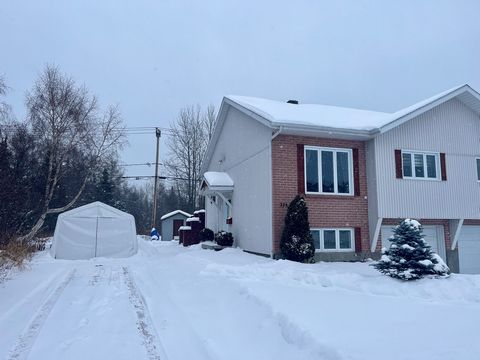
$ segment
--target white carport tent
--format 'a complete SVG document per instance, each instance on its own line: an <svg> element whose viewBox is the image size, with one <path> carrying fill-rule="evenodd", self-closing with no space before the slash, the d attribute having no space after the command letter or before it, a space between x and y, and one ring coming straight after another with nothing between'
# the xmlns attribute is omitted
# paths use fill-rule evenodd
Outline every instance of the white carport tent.
<svg viewBox="0 0 480 360"><path fill-rule="evenodd" d="M96 257L127 257L133 255L137 252L138 246L136 234L135 220L133 216L117 209L100 202L94 202L60 214L57 220L51 252L53 257L60 259L88 259Z"/></svg>

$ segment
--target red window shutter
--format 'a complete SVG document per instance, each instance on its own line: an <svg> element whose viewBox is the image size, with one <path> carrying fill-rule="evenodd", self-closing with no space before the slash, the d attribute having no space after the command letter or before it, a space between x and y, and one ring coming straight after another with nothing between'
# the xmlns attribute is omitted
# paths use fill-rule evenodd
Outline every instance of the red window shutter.
<svg viewBox="0 0 480 360"><path fill-rule="evenodd" d="M354 186L354 195L356 196L360 196L360 181L359 160L359 150L355 147L352 152L353 158L353 166Z"/></svg>
<svg viewBox="0 0 480 360"><path fill-rule="evenodd" d="M360 227L356 227L354 228L355 244L355 252L361 252L362 250L361 233L361 229Z"/></svg>
<svg viewBox="0 0 480 360"><path fill-rule="evenodd" d="M395 152L395 163L396 177L397 179L401 179L403 178L402 161L402 155L401 150L396 149Z"/></svg>
<svg viewBox="0 0 480 360"><path fill-rule="evenodd" d="M445 153L440 153L440 157L441 173L441 179L442 181L446 181L447 179L446 168L446 164Z"/></svg>
<svg viewBox="0 0 480 360"><path fill-rule="evenodd" d="M302 144L297 144L297 179L298 193L300 194L304 194L305 192L305 183L304 162L304 145Z"/></svg>

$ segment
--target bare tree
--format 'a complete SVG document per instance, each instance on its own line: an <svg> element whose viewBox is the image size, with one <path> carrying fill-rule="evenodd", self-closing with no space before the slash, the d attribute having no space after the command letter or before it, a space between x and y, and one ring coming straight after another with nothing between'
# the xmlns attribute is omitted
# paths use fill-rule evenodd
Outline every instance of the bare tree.
<svg viewBox="0 0 480 360"><path fill-rule="evenodd" d="M208 141L212 138L216 122L216 117L215 106L211 103L207 108L202 117L202 124L206 132L207 137L207 141Z"/></svg>
<svg viewBox="0 0 480 360"><path fill-rule="evenodd" d="M206 113L202 113L200 106L191 106L181 109L177 120L171 124L172 134L167 142L170 152L170 157L166 164L170 175L177 179L176 182L177 187L181 193L185 194L188 210L194 210L197 202L198 188L201 177L200 173L201 163L204 156L209 139L213 131L213 126L215 119L215 110L212 105L207 108Z"/></svg>
<svg viewBox="0 0 480 360"><path fill-rule="evenodd" d="M55 66L47 66L27 96L28 121L40 146L44 148L47 159L47 173L41 212L37 221L27 234L19 238L20 241L27 241L32 239L42 227L47 215L63 212L72 207L81 195L89 178L97 167L106 159L117 151L124 141L124 133L119 112L116 107L109 107L104 114L100 114L96 97L90 95L85 86L79 86L70 78L63 74ZM59 182L64 175L63 165L74 160L74 154L81 154L89 169L81 174L82 180L76 194L63 206L54 208L50 206Z"/></svg>
<svg viewBox="0 0 480 360"><path fill-rule="evenodd" d="M4 101L0 101L0 124L6 122L11 119L11 108L9 104L8 104ZM4 76L0 75L0 97L2 97L6 95L8 88L5 81Z"/></svg>

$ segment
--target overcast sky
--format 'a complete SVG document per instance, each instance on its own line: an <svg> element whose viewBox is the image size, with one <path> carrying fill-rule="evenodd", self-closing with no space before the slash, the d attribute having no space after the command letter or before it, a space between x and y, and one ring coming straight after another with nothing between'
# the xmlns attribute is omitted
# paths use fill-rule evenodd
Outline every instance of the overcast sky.
<svg viewBox="0 0 480 360"><path fill-rule="evenodd" d="M223 95L232 94L262 97L279 100L296 99L304 103L318 103L384 111L394 111L464 82L480 90L480 1L441 0L383 1L283 1L237 0L233 1L127 0L3 0L0 9L0 74L4 75L10 90L7 100L13 106L16 117L22 119L25 113L24 104L25 91L30 88L45 64L53 63L80 83L84 83L105 104L118 103L127 126L168 126L175 118L180 108L189 104L207 105L212 102L218 109ZM130 147L122 155L122 160L127 163L154 161L154 134L130 136ZM129 167L129 175L146 174L154 169ZM165 154L166 146L162 137L161 149Z"/></svg>

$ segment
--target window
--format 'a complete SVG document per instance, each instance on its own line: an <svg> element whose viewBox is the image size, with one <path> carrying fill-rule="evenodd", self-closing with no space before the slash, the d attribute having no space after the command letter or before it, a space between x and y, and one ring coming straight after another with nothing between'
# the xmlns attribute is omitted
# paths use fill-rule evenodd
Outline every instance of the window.
<svg viewBox="0 0 480 360"><path fill-rule="evenodd" d="M324 148L312 147L305 147L305 167L306 193L313 193L348 195L353 195L353 180L352 149L346 149Z"/></svg>
<svg viewBox="0 0 480 360"><path fill-rule="evenodd" d="M476 159L477 171L477 180L480 181L480 158L478 158Z"/></svg>
<svg viewBox="0 0 480 360"><path fill-rule="evenodd" d="M315 249L318 251L354 251L353 229L345 229L341 228L339 229L311 229L311 233L314 241Z"/></svg>
<svg viewBox="0 0 480 360"><path fill-rule="evenodd" d="M410 152L412 151L402 151L402 163L403 177L406 178L422 179L433 180L439 180L439 153Z"/></svg>

